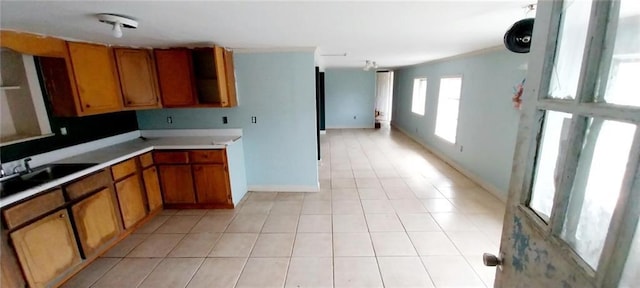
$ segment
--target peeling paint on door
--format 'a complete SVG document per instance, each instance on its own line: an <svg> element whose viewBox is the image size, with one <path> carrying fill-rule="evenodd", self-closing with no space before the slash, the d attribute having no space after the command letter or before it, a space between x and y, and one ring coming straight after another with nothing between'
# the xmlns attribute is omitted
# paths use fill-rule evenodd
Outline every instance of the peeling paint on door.
<svg viewBox="0 0 640 288"><path fill-rule="evenodd" d="M517 272L522 272L526 267L529 261L527 250L529 249L529 236L523 233L522 228L522 219L515 215L513 221L514 225L513 234L512 233L514 254L512 257L512 264Z"/></svg>

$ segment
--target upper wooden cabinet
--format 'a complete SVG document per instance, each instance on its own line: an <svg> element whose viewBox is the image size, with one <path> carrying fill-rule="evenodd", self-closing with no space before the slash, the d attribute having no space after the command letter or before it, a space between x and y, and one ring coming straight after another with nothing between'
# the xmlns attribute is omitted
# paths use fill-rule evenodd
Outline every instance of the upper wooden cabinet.
<svg viewBox="0 0 640 288"><path fill-rule="evenodd" d="M216 46L212 48L199 48L193 50L193 61L195 81L197 89L198 100L201 106L222 107L232 107L237 106L235 87L235 79L232 52L228 51L222 47Z"/></svg>
<svg viewBox="0 0 640 288"><path fill-rule="evenodd" d="M163 49L154 49L152 54L150 50L142 49L117 48L113 49L103 45L65 41L61 39L11 31L0 31L0 47L5 47L21 53L37 56L45 89L44 93L50 102L54 115L64 117L81 116L108 113L119 111L171 107L234 107L238 105L236 87L233 52L220 46L192 49L183 48Z"/></svg>
<svg viewBox="0 0 640 288"><path fill-rule="evenodd" d="M195 91L193 85L193 74L191 52L187 49L168 49L166 50L154 50L158 78L163 106L168 107L179 107L192 106L197 104Z"/></svg>
<svg viewBox="0 0 640 288"><path fill-rule="evenodd" d="M232 52L218 46L211 48L199 48L191 50L182 49L154 50L163 105L167 107L232 107L237 106L234 65Z"/></svg>
<svg viewBox="0 0 640 288"><path fill-rule="evenodd" d="M161 106L157 84L156 70L153 59L149 50L141 49L127 49L119 48L114 50L118 71L124 107L131 109L140 109L157 108Z"/></svg>
<svg viewBox="0 0 640 288"><path fill-rule="evenodd" d="M0 47L7 48L25 54L37 56L57 57L64 58L68 54L67 49L66 42L62 39L27 33L12 31L0 31Z"/></svg>
<svg viewBox="0 0 640 288"><path fill-rule="evenodd" d="M69 54L73 68L78 94L76 101L76 105L79 115L87 115L113 112L122 110L122 101L117 73L113 56L111 49L105 46L85 43L68 42Z"/></svg>

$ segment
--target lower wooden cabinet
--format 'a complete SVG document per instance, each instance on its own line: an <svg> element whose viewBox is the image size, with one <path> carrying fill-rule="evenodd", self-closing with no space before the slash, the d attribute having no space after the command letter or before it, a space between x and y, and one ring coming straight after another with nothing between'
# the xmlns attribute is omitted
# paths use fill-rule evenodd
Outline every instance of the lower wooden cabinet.
<svg viewBox="0 0 640 288"><path fill-rule="evenodd" d="M26 287L26 282L22 274L14 249L10 245L9 240L10 238L7 230L1 229L0 234L0 287L7 288L13 288Z"/></svg>
<svg viewBox="0 0 640 288"><path fill-rule="evenodd" d="M120 227L112 191L111 189L105 188L99 192L79 202L71 207L74 218L74 222L85 257L91 256L105 244L118 236L121 230Z"/></svg>
<svg viewBox="0 0 640 288"><path fill-rule="evenodd" d="M203 165L193 165L193 174L198 203L215 204L232 204L231 199L231 192L229 188L229 178L224 164L205 164Z"/></svg>
<svg viewBox="0 0 640 288"><path fill-rule="evenodd" d="M80 263L81 259L77 246L76 241L68 215L67 210L61 210L13 232L10 235L14 245L16 253L23 269L26 279L30 287L46 287L50 281L61 275L68 269Z"/></svg>
<svg viewBox="0 0 640 288"><path fill-rule="evenodd" d="M132 227L146 216L146 210L142 187L137 174L134 174L116 183L116 191L123 222L125 229Z"/></svg>
<svg viewBox="0 0 640 288"><path fill-rule="evenodd" d="M193 150L181 151L171 150L154 152L154 162L161 164L158 166L164 202L166 208L186 209L191 208L233 208L226 153L226 149L211 149L209 150Z"/></svg>
<svg viewBox="0 0 640 288"><path fill-rule="evenodd" d="M161 191L160 184L157 171L157 168L152 166L152 167L145 169L142 174L147 197L148 206L149 212L154 211L161 208L163 204Z"/></svg>
<svg viewBox="0 0 640 288"><path fill-rule="evenodd" d="M196 203L191 172L191 165L159 165L158 167L161 181L164 203L169 204L191 204Z"/></svg>

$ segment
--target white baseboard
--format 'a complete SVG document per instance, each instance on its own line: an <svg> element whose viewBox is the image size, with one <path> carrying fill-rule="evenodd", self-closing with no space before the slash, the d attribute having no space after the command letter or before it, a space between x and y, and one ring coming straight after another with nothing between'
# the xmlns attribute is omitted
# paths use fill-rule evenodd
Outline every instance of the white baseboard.
<svg viewBox="0 0 640 288"><path fill-rule="evenodd" d="M330 126L326 126L326 130L333 129L374 129L375 127L373 123L371 126Z"/></svg>
<svg viewBox="0 0 640 288"><path fill-rule="evenodd" d="M313 186L291 185L248 185L248 191L257 192L319 192L320 190L318 186Z"/></svg>
<svg viewBox="0 0 640 288"><path fill-rule="evenodd" d="M468 170L456 162L452 159L440 152L434 149L425 143L420 139L409 133L400 127L393 123L392 122L391 126L404 134L425 148L429 152L433 154L455 169L492 194L497 198L506 204L507 197L507 193L498 188L492 184L487 182L480 177L474 173Z"/></svg>

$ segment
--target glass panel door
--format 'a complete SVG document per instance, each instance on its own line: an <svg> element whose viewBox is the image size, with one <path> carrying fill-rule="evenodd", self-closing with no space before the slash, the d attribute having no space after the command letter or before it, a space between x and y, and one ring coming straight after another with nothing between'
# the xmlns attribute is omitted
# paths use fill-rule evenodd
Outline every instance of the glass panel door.
<svg viewBox="0 0 640 288"><path fill-rule="evenodd" d="M592 4L591 0L574 0L563 2L561 18L561 24L557 42L551 79L549 93L549 98L564 99L575 99L577 93L584 52L587 36Z"/></svg>

